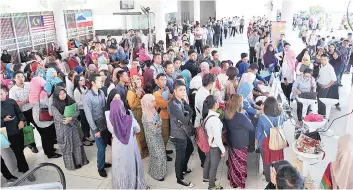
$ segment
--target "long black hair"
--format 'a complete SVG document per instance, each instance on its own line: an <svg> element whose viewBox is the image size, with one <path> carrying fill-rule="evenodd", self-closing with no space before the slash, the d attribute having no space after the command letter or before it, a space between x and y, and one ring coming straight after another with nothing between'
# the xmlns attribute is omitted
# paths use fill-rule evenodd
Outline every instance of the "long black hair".
<svg viewBox="0 0 353 190"><path fill-rule="evenodd" d="M106 77L106 80L105 80L103 85L108 88L110 85L112 81L111 77L109 73L109 71L104 69L104 70L99 71L102 72L103 72Z"/></svg>
<svg viewBox="0 0 353 190"><path fill-rule="evenodd" d="M202 118L205 119L207 116L210 109L212 109L217 102L216 98L212 95L208 95L210 96L207 96L203 104L202 114Z"/></svg>
<svg viewBox="0 0 353 190"><path fill-rule="evenodd" d="M82 91L80 87L79 82L81 77L85 77L81 75L76 75L74 78L74 89L76 89L76 87L81 94L82 94ZM86 89L86 86L83 86L84 89Z"/></svg>

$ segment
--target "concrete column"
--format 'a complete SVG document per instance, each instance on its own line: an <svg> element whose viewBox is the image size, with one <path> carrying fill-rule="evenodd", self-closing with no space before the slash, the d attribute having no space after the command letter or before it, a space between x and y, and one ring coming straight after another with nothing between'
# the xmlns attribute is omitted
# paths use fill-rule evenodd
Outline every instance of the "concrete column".
<svg viewBox="0 0 353 190"><path fill-rule="evenodd" d="M164 0L158 0L155 5L155 30L156 38L156 42L157 44L159 40L163 40L164 42L164 49L165 47L166 36L165 32L166 26L165 13L164 4Z"/></svg>
<svg viewBox="0 0 353 190"><path fill-rule="evenodd" d="M290 32L292 30L293 16L295 12L294 4L295 4L294 0L282 0L282 9L281 13L282 18L281 19L282 21L286 21L286 33Z"/></svg>
<svg viewBox="0 0 353 190"><path fill-rule="evenodd" d="M201 11L200 10L200 0L193 0L194 8L194 20L193 20L194 22L198 21L200 22Z"/></svg>
<svg viewBox="0 0 353 190"><path fill-rule="evenodd" d="M68 51L67 37L66 30L64 14L64 7L63 3L59 0L53 0L52 3L52 8L54 17L55 25L57 40L58 45L60 46L65 56Z"/></svg>

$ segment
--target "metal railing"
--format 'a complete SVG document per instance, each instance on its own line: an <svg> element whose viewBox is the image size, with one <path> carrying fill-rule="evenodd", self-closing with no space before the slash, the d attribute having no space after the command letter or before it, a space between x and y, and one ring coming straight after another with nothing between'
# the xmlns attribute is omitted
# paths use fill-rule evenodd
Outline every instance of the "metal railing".
<svg viewBox="0 0 353 190"><path fill-rule="evenodd" d="M40 164L34 168L30 170L29 170L21 176L14 182L8 185L9 188L18 186L22 183L31 175L39 169L43 167L48 166L54 167L59 174L60 178L60 182L62 186L62 189L66 189L66 181L65 176L61 168L55 164L51 163L42 163Z"/></svg>

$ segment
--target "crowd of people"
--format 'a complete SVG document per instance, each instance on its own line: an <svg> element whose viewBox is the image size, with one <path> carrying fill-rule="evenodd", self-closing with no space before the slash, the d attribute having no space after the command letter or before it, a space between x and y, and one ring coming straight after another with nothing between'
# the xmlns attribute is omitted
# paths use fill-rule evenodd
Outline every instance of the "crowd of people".
<svg viewBox="0 0 353 190"><path fill-rule="evenodd" d="M167 175L167 162L174 160L168 155L175 154L175 175L177 183L190 188L195 185L185 178L193 171L187 166L194 149L193 141L195 137L203 175L199 180L209 184L208 189L223 189L217 182L217 170L221 157L227 157L228 178L231 188L245 188L247 173L247 153L252 152L260 153L263 161L264 175L268 189L304 189L304 178L289 162L284 160L283 149L275 152L269 148L270 127L283 127L288 117L275 97L271 96L261 88L270 82L270 77L263 77L258 73L262 70L281 73L281 87L289 103L300 93L318 91L318 97L327 97L338 98L338 88L343 68L348 66L352 50L347 46L351 39L344 39L341 46L335 50L335 44L330 44L328 49L310 46L297 56L283 34L278 42L271 42L270 22L263 18L254 18L248 22L247 34L249 41L249 52L241 53L239 61L221 60L217 48L224 37L243 33L245 22L243 16L218 20L211 18L203 28L199 22L191 23L185 22L183 26L174 25L167 28L166 35L167 51L163 47L163 41L146 46L139 34L130 29L119 43L107 36L106 44L97 39L92 40L85 46L80 46L81 56L70 54L65 60L58 54L52 54L45 58L35 52L31 54L31 61L26 65L12 63L5 50L2 55L1 84L1 127L6 127L10 147L15 154L19 171L24 173L29 169L24 153L23 132L22 128L26 125L33 125L39 133L45 155L50 159L62 157L66 168L71 171L89 163L84 146L97 145L97 171L101 177L108 177L105 168L112 167L112 189L146 189L142 159L149 157L148 173L154 180L163 181ZM326 182L342 189L353 187L348 174L352 174L353 168L348 164L352 162L353 141L352 136L347 135L340 138L337 159L329 165L329 175ZM3 159L1 172L8 181L13 181L17 178L9 172ZM105 155L107 145L112 145L112 163L107 163ZM319 101L319 114L325 115L325 105ZM67 116L66 109L74 105L75 109L73 115ZM27 146L34 154L39 151L33 143ZM261 96L267 97L264 102L255 102L255 98ZM175 146L175 152L166 148L169 141ZM301 109L297 109L299 124L302 125ZM57 154L53 144L58 144L61 154ZM30 176L29 180L34 181L36 177ZM206 134L205 138L199 138L201 134ZM151 49L153 56L148 56Z"/></svg>

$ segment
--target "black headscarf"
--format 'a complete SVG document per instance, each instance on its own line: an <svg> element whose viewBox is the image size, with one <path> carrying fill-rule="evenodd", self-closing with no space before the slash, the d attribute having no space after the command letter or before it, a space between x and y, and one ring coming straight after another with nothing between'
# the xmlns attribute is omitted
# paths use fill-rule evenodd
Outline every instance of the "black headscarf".
<svg viewBox="0 0 353 190"><path fill-rule="evenodd" d="M300 54L296 57L296 60L299 62L301 62L303 57L306 51L307 52L308 51L305 47Z"/></svg>
<svg viewBox="0 0 353 190"><path fill-rule="evenodd" d="M8 52L7 50L3 50L3 52L1 56L1 61L4 63L11 63L11 56ZM6 54L3 53L6 52Z"/></svg>
<svg viewBox="0 0 353 190"><path fill-rule="evenodd" d="M61 100L59 97L60 91L65 91L66 94L66 89L60 86L56 86L58 87L55 87L53 95L53 103L52 105L62 114L64 114L65 107L73 104L76 103L67 93L66 96L65 100Z"/></svg>
<svg viewBox="0 0 353 190"><path fill-rule="evenodd" d="M107 98L106 110L108 110L106 111L110 110L110 104L113 100L116 94L119 94L117 89L115 88L113 88L110 92Z"/></svg>

